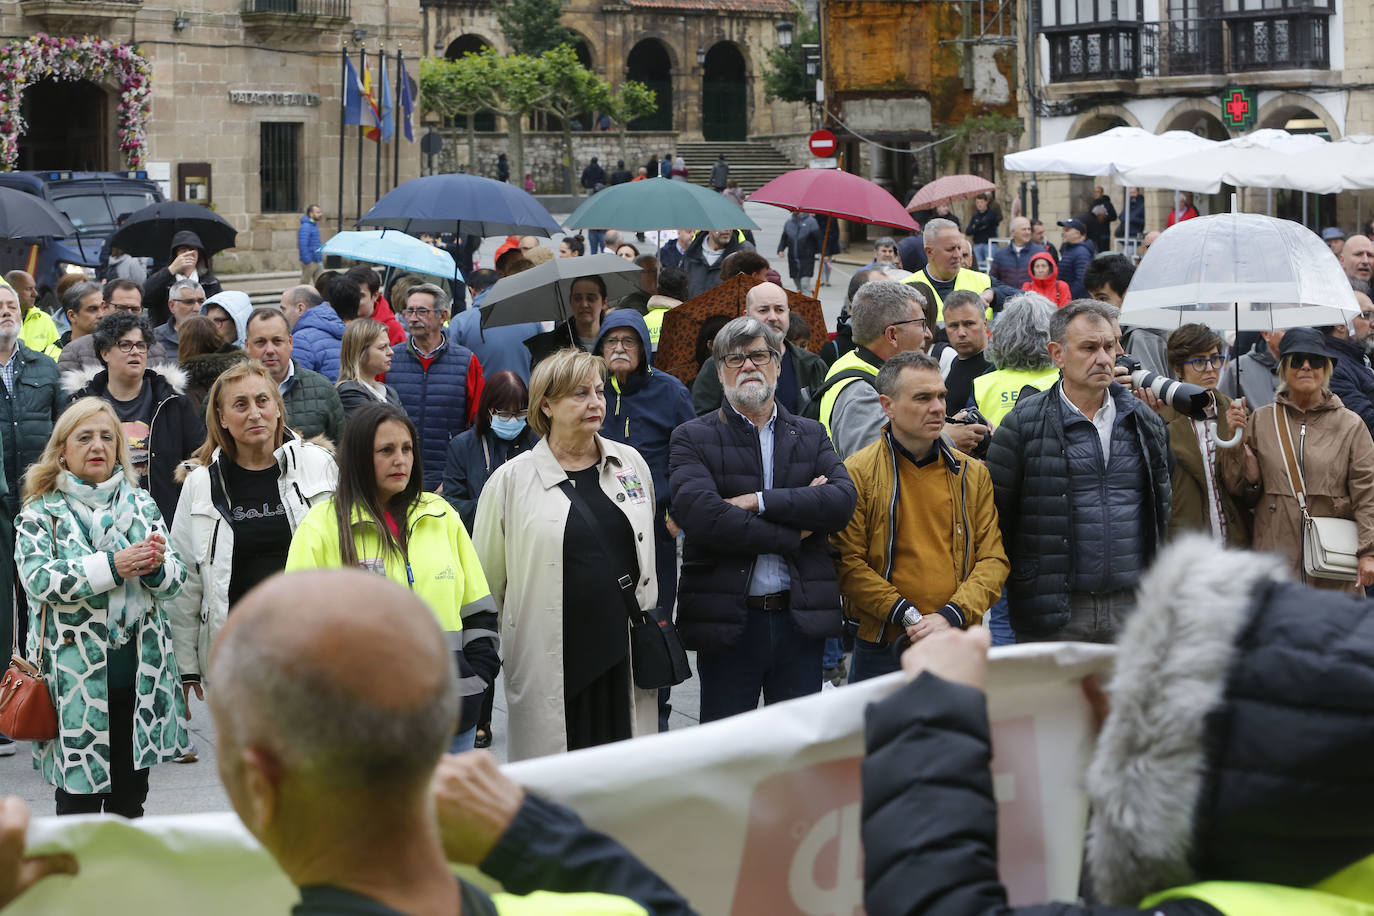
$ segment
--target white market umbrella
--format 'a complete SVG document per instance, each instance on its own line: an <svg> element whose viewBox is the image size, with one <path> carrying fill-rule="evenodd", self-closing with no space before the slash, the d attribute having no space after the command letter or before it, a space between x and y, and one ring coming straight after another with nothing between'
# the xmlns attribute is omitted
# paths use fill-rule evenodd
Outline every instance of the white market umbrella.
<svg viewBox="0 0 1374 916"><path fill-rule="evenodd" d="M1181 190L1210 194L1218 192L1224 183L1238 187L1261 188L1283 188L1315 193L1337 193L1346 187L1339 172L1314 169L1310 158L1332 144L1319 136L1308 134L1294 134L1278 129L1261 129L1239 137L1190 150L1178 156L1125 169L1121 174L1121 180L1132 186Z"/></svg>
<svg viewBox="0 0 1374 916"><path fill-rule="evenodd" d="M1158 135L1138 127L1114 127L1099 134L1009 154L1004 157L1004 168L1014 171L1054 172L1093 176L1118 176L1126 169L1179 156L1187 152L1215 145L1217 141L1208 140L1189 131L1169 131Z"/></svg>
<svg viewBox="0 0 1374 916"><path fill-rule="evenodd" d="M1367 134L1353 134L1328 144L1320 150L1306 157L1307 167L1313 171L1339 177L1341 183L1340 190L1362 190L1374 188L1374 136Z"/></svg>
<svg viewBox="0 0 1374 916"><path fill-rule="evenodd" d="M1229 213L1188 219L1166 230L1151 247L1136 270L1122 306L1121 323L1170 330L1187 323L1203 323L1216 330L1258 331L1345 324L1360 311L1346 274L1319 236L1296 222L1256 214Z"/></svg>

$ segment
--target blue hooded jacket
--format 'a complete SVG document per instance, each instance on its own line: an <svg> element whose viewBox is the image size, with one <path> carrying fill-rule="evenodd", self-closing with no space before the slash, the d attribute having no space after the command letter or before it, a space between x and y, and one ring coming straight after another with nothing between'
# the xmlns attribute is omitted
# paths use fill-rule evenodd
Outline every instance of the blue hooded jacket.
<svg viewBox="0 0 1374 916"><path fill-rule="evenodd" d="M326 302L306 310L292 330L293 357L303 366L327 377L331 383L336 383L340 369L340 353L345 323L327 302Z"/></svg>
<svg viewBox="0 0 1374 916"><path fill-rule="evenodd" d="M298 230L298 248L299 260L303 263L313 263L321 261L321 250L322 244L320 231L316 222L303 214L300 219L300 226Z"/></svg>
<svg viewBox="0 0 1374 916"><path fill-rule="evenodd" d="M635 448L641 455L651 470L657 507L664 511L669 503L669 446L673 429L696 416L687 387L675 377L665 372L654 370L648 362L649 334L643 317L634 309L618 309L605 316L593 353L606 357L604 338L612 329L629 328L637 334L641 342L641 365L628 376L624 385L619 385L613 375L608 377L606 390L607 412L600 435Z"/></svg>

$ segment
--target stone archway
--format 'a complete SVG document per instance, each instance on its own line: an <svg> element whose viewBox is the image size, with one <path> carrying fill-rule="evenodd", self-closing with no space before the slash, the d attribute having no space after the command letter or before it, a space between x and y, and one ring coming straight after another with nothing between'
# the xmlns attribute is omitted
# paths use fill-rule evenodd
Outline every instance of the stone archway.
<svg viewBox="0 0 1374 916"><path fill-rule="evenodd" d="M1098 106L1080 114L1068 132L1067 139L1078 139L1094 135L1117 126L1142 127L1140 123L1127 109L1117 106Z"/></svg>
<svg viewBox="0 0 1374 916"><path fill-rule="evenodd" d="M628 124L630 130L661 131L671 131L674 127L674 92L670 51L665 43L656 38L644 38L632 48L627 60L626 78L644 83L656 95L657 111L641 117Z"/></svg>
<svg viewBox="0 0 1374 916"><path fill-rule="evenodd" d="M1178 130L1190 132L1207 139L1221 141L1230 139L1231 135L1221 120L1221 110L1219 104L1210 101L1188 100L1174 106L1160 121L1160 131ZM1224 183L1215 194L1192 194L1192 202L1201 215L1228 212L1231 208L1231 195L1237 190L1232 186ZM1176 202L1173 189L1158 189L1166 192L1156 197L1160 206L1159 212L1166 215Z"/></svg>
<svg viewBox="0 0 1374 916"><path fill-rule="evenodd" d="M457 60L469 54L475 54L487 50L496 50L495 44L483 36L475 33L465 33L452 40L445 49L444 58L451 60ZM481 111L473 115L473 129L477 131L491 132L496 130L496 119L494 113L487 111ZM467 126L467 115L459 115L445 119L445 126L465 130Z"/></svg>
<svg viewBox="0 0 1374 916"><path fill-rule="evenodd" d="M1285 130L1289 132L1320 135L1329 140L1341 139L1340 129L1323 106L1311 99L1296 93L1285 93L1262 106L1257 118L1258 127ZM1301 223L1318 232L1325 226L1338 225L1338 195L1307 194L1286 189L1277 189L1273 192L1272 215Z"/></svg>
<svg viewBox="0 0 1374 916"><path fill-rule="evenodd" d="M703 139L707 141L742 141L747 140L749 117L747 64L743 55L734 42L722 41L712 46L705 55L703 76L702 121Z"/></svg>
<svg viewBox="0 0 1374 916"><path fill-rule="evenodd" d="M103 87L88 80L61 80L46 78L31 85L24 91L21 106L22 117L29 126L18 142L18 170L56 169L102 171L109 169L109 95Z"/></svg>

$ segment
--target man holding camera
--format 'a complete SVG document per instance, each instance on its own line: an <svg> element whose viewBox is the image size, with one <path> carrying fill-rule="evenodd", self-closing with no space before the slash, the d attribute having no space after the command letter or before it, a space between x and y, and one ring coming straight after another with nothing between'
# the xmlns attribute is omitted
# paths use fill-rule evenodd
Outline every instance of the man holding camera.
<svg viewBox="0 0 1374 916"><path fill-rule="evenodd" d="M997 429L988 456L1002 536L1012 566L1007 588L1011 624L1019 642L1063 640L1111 642L1133 604L1136 583L1166 537L1171 502L1169 437L1163 419L1113 381L1116 347L1113 307L1093 300L1077 300L1057 311L1051 320L1049 353L1062 379L1045 392L1023 398Z"/></svg>
<svg viewBox="0 0 1374 916"><path fill-rule="evenodd" d="M847 526L831 539L839 552L836 568L851 625L858 624L850 682L895 672L900 666L893 641L917 641L941 630L976 625L999 596L1009 568L997 522L991 478L983 464L948 446L940 434L945 421L945 388L936 359L918 351L904 351L887 359L874 381L887 422L877 440L848 458L845 465L858 492L858 504Z"/></svg>

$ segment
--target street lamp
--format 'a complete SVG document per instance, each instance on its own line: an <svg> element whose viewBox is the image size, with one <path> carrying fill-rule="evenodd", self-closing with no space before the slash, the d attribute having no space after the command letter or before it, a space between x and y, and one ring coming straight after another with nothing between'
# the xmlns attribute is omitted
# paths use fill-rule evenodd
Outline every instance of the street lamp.
<svg viewBox="0 0 1374 916"><path fill-rule="evenodd" d="M785 20L781 20L775 26L779 48L780 47L785 50L790 49L793 40L794 26L792 22Z"/></svg>
<svg viewBox="0 0 1374 916"><path fill-rule="evenodd" d="M697 50L696 58L697 64L700 67L704 66L706 59L706 52L704 48L699 46Z"/></svg>
<svg viewBox="0 0 1374 916"><path fill-rule="evenodd" d="M803 44L802 48L806 75L810 78L815 78L819 69L820 59L820 49L818 44Z"/></svg>

